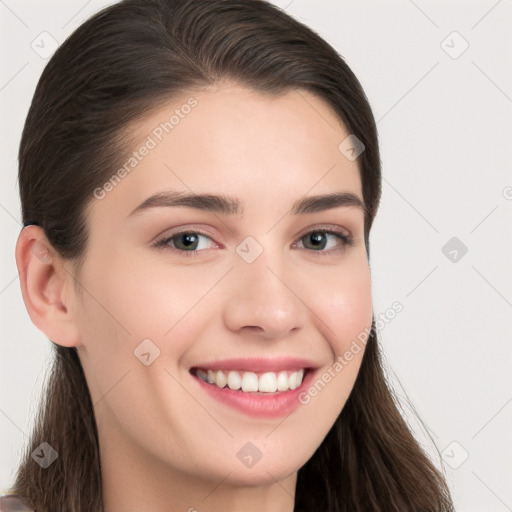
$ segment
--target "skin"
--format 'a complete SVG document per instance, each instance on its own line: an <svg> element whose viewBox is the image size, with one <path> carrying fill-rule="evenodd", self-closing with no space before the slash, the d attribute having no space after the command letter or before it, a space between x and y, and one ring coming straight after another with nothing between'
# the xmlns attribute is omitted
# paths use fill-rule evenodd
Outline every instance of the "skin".
<svg viewBox="0 0 512 512"><path fill-rule="evenodd" d="M32 322L54 342L67 347L77 347L91 393L99 432L105 510L109 512L242 511L292 512L298 471L317 449L344 406L360 367L363 349L306 405L301 405L286 418L262 419L249 416L208 398L194 383L188 368L209 358L294 356L309 358L323 374L372 321L371 282L364 240L364 213L359 207L342 207L300 216L288 214L293 203L304 196L348 191L363 199L357 161L349 161L337 148L348 133L336 115L322 100L303 90L276 97L259 94L233 82L222 82L209 90L192 91L157 109L133 126L139 143L192 95L199 103L103 200L92 198L88 212L89 241L81 274L73 278L71 265L56 254L37 225L22 229L15 250L23 297ZM228 216L186 207L155 208L127 219L130 212L152 194L167 189L233 195L243 202L243 216ZM162 235L173 235L180 227L203 231L196 257L187 257L186 249L156 248L151 245ZM336 236L327 234L327 246L315 250L306 234L319 226L348 230L355 244L346 247ZM150 338L161 353L149 366L144 365L132 353L143 339ZM261 245L263 253L250 265L234 249L249 235ZM235 455L249 441L263 453L261 459L249 469Z"/></svg>

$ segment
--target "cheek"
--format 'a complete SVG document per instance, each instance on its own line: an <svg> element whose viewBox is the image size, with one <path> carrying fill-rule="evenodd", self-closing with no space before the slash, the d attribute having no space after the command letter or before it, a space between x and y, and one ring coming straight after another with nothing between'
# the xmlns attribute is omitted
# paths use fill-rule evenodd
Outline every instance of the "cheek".
<svg viewBox="0 0 512 512"><path fill-rule="evenodd" d="M325 286L322 293L317 292L311 295L314 299L314 310L319 318L317 325L328 343L332 353L331 364L322 369L320 377L321 382L316 388L323 389L324 382L329 389L323 395L324 404L336 415L340 411L349 395L359 371L364 353L368 336L371 330L373 310L371 288L371 277L366 259L360 258L352 264L336 273L330 272L329 277L325 276L323 280Z"/></svg>
<svg viewBox="0 0 512 512"><path fill-rule="evenodd" d="M155 384L145 378L155 378L155 374L161 373L167 388L174 383L169 374L163 371L164 367L174 374L178 371L183 358L215 315L219 316L217 310L212 310L211 298L214 294L214 287L224 273L225 269L198 271L191 268L176 268L154 261L143 261L132 258L110 257L111 265L90 265L84 277L85 286L88 290L84 306L80 311L80 328L85 346L81 353L81 359L90 384L92 396L96 400L109 393L109 401L115 399L109 390L121 380L123 389L131 389L129 395L134 401L136 395L143 390L147 393ZM144 357L152 361L144 367ZM144 378L138 381L142 368ZM129 371L128 378L122 377Z"/></svg>
<svg viewBox="0 0 512 512"><path fill-rule="evenodd" d="M337 354L344 352L350 344L353 339L357 339L360 334L368 331L371 327L373 311L370 273L366 258L360 258L336 272L327 271L323 277L317 276L316 283L323 283L323 287L310 294L314 301L314 309L318 316L323 320L324 326L323 332L326 339L330 342L333 352Z"/></svg>
<svg viewBox="0 0 512 512"><path fill-rule="evenodd" d="M314 418L317 426L317 444L321 442L338 417L351 393L360 369L368 335L372 324L372 314L371 277L366 259L359 258L348 265L340 265L336 272L323 269L321 273L316 272L314 282L318 285L309 296L307 303L312 311L311 317L331 350L331 360L319 370L310 385L299 397L309 418Z"/></svg>
<svg viewBox="0 0 512 512"><path fill-rule="evenodd" d="M160 260L129 258L114 254L109 265L91 265L87 279L96 303L91 305L89 320L106 325L118 332L118 337L126 339L133 351L137 341L146 338L162 339L167 335L186 317L195 313L195 305L201 301L218 279L217 273L205 271L195 272L190 268L173 268Z"/></svg>

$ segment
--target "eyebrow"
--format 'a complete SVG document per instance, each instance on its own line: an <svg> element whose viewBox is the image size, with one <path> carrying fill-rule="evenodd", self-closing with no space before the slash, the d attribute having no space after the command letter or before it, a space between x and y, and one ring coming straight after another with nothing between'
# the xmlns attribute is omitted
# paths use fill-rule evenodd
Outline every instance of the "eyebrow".
<svg viewBox="0 0 512 512"><path fill-rule="evenodd" d="M167 207L187 207L227 215L243 215L242 202L237 198L229 195L199 194L170 190L157 193L147 198L129 214L128 218L154 208ZM337 192L323 195L306 196L294 202L291 209L292 215L302 215L319 212L340 207L357 207L366 212L365 204L357 195L350 192Z"/></svg>

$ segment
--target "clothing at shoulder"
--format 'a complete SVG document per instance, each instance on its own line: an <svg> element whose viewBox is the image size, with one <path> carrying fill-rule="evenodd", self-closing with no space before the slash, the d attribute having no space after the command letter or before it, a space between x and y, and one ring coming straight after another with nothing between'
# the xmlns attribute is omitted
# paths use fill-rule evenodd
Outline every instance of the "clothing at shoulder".
<svg viewBox="0 0 512 512"><path fill-rule="evenodd" d="M31 508L26 498L20 495L16 494L8 494L6 495L0 496L0 512L36 512L35 509Z"/></svg>

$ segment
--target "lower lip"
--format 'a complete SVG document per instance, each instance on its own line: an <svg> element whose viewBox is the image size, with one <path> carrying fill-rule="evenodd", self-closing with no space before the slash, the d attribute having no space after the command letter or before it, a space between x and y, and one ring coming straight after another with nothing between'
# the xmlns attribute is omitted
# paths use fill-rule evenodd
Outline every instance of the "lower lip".
<svg viewBox="0 0 512 512"><path fill-rule="evenodd" d="M275 418L289 415L292 412L301 404L299 397L300 393L308 389L314 376L314 371L310 369L305 373L303 381L300 386L292 390L270 394L260 394L253 392L247 392L232 390L229 387L221 388L213 384L208 383L196 376L192 375L201 388L213 398L224 404L248 415L263 418Z"/></svg>

